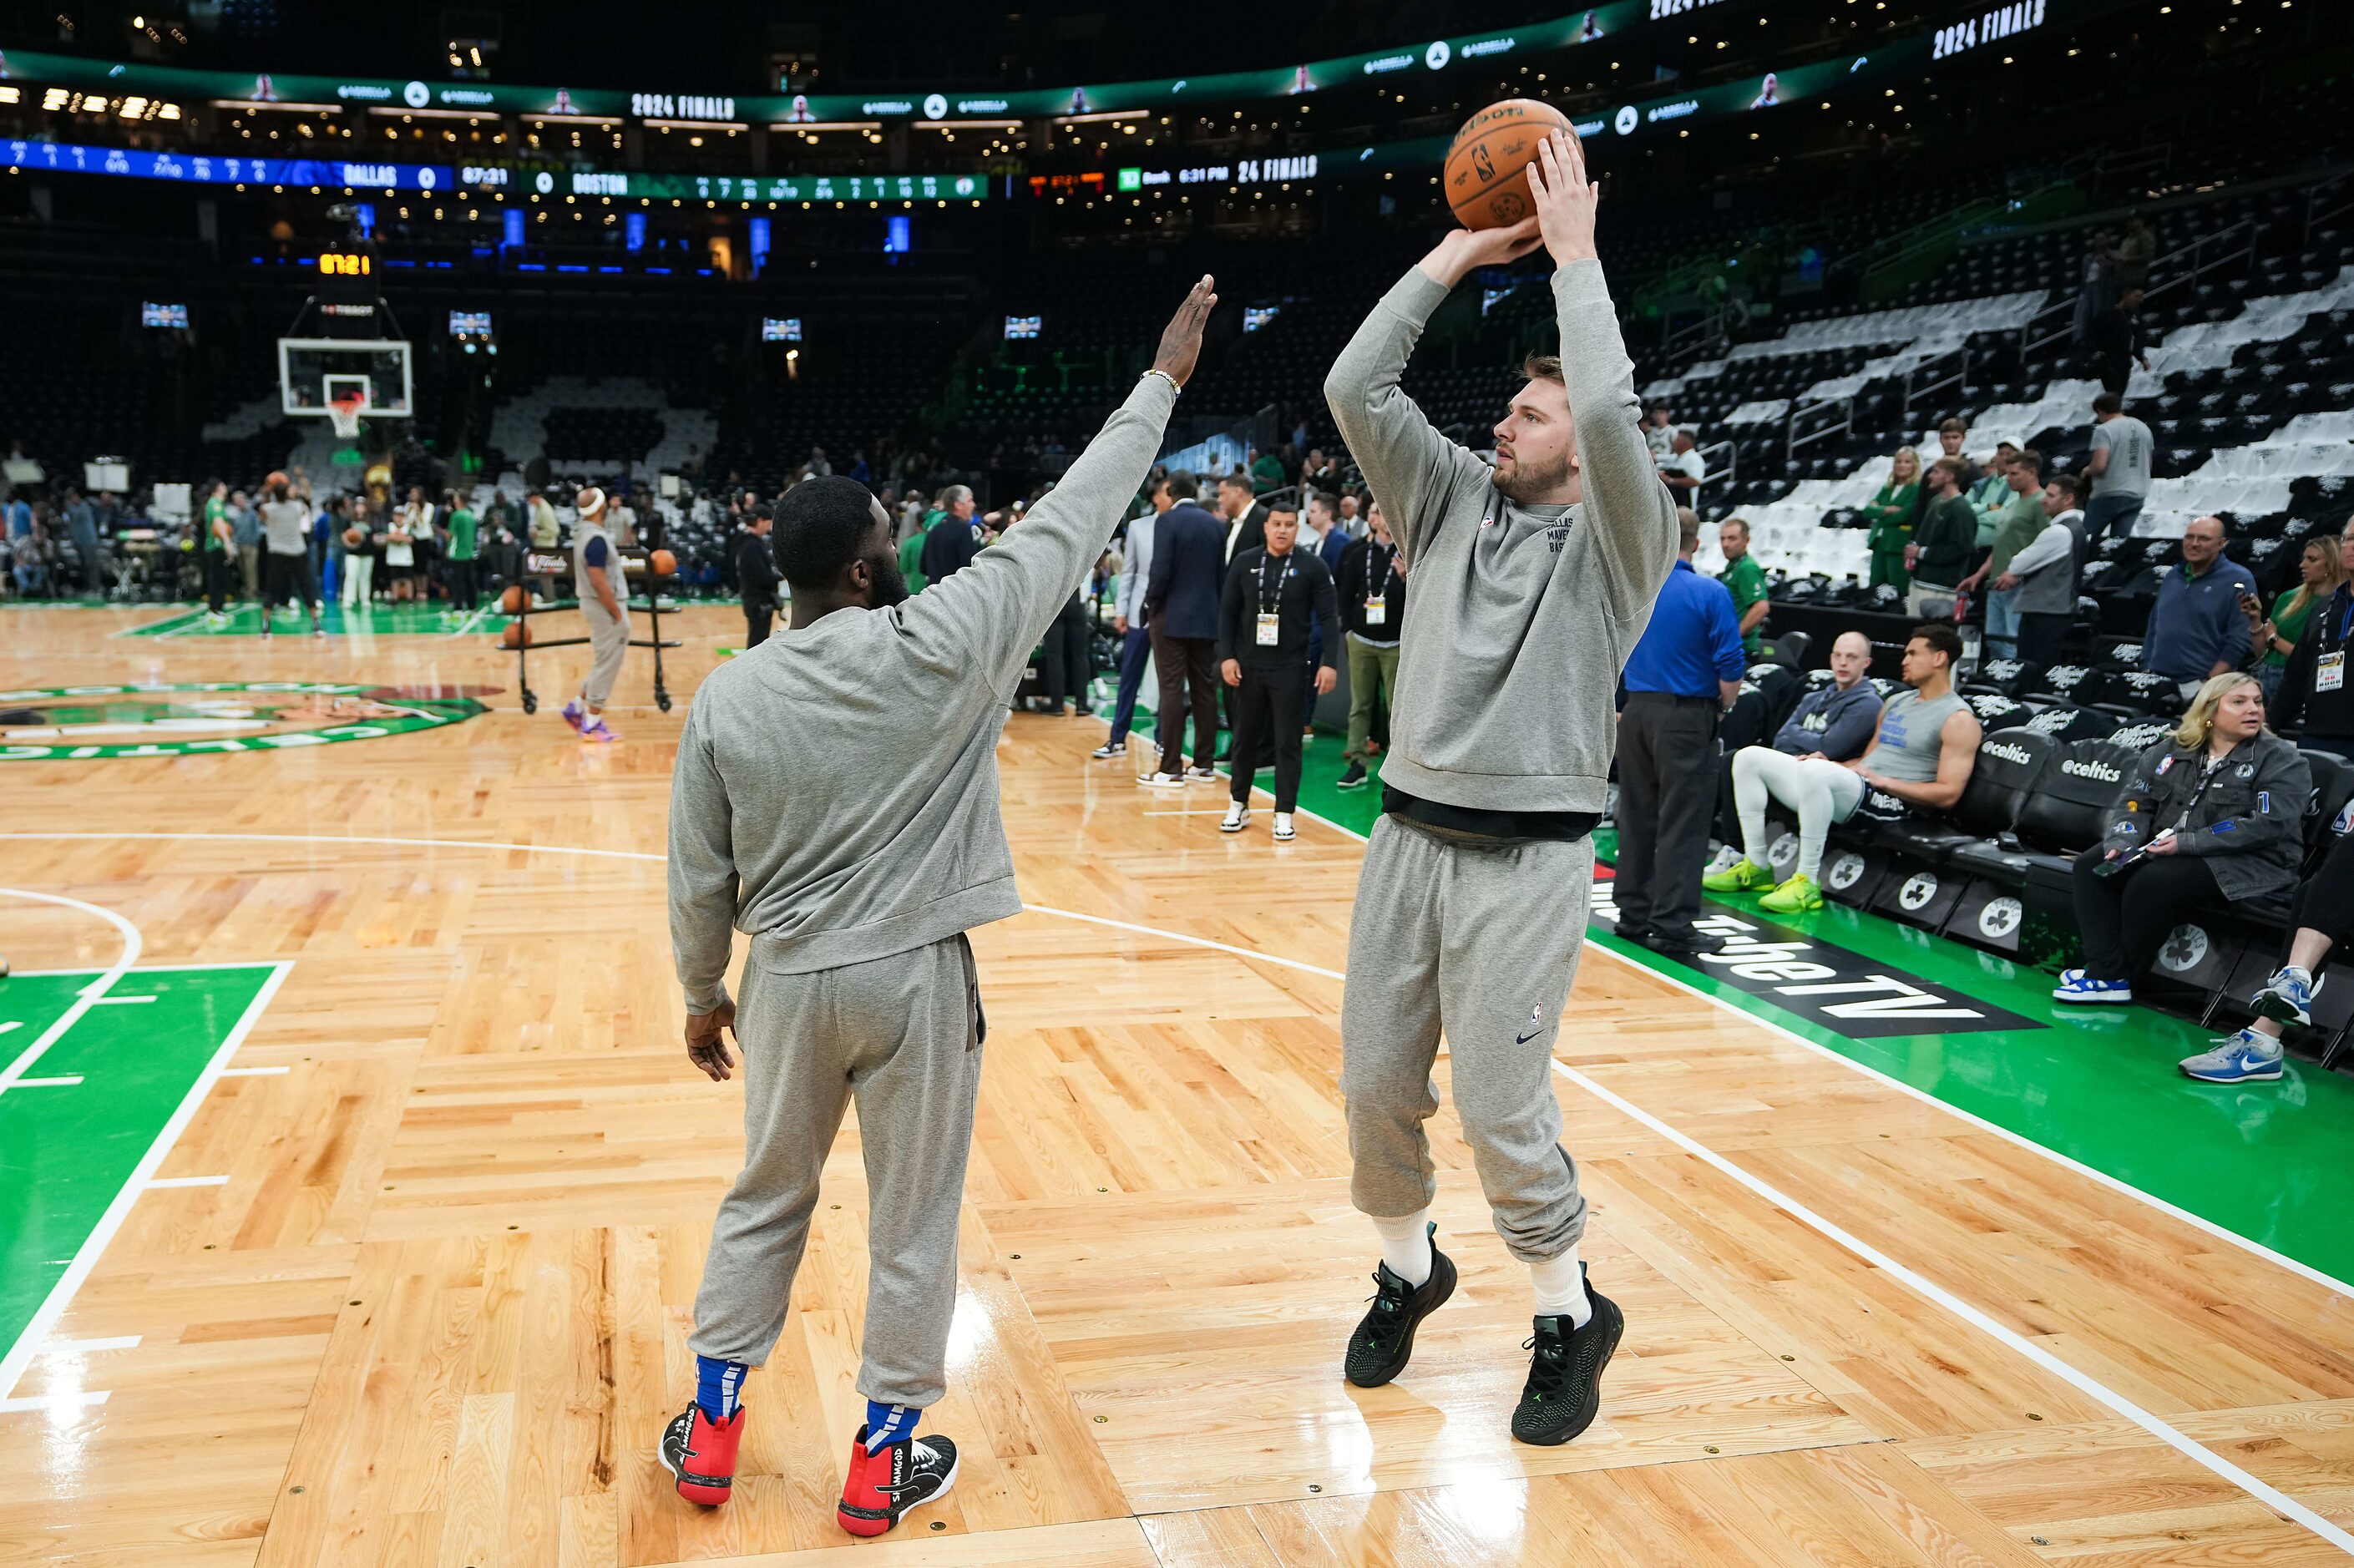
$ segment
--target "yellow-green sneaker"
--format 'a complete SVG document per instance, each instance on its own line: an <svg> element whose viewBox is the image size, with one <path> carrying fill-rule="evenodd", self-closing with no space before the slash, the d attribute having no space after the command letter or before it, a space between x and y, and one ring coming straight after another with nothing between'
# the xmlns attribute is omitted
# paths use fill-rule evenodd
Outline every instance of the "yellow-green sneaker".
<svg viewBox="0 0 2354 1568"><path fill-rule="evenodd" d="M1703 877L1702 889L1710 893L1744 893L1773 887L1774 877L1770 869L1744 857L1724 870Z"/></svg>
<svg viewBox="0 0 2354 1568"><path fill-rule="evenodd" d="M1815 879L1800 874L1788 878L1759 900L1758 907L1761 911L1780 914L1789 914L1819 910L1824 907L1825 900Z"/></svg>

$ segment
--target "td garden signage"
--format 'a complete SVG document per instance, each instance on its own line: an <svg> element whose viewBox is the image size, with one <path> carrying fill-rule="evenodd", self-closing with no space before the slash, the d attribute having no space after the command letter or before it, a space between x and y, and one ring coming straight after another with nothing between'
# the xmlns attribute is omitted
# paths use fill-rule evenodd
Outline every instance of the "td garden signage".
<svg viewBox="0 0 2354 1568"><path fill-rule="evenodd" d="M460 722L486 711L472 696L440 687L394 687L339 683L234 682L162 685L99 685L0 691L0 761L164 757L286 749L419 732Z"/></svg>

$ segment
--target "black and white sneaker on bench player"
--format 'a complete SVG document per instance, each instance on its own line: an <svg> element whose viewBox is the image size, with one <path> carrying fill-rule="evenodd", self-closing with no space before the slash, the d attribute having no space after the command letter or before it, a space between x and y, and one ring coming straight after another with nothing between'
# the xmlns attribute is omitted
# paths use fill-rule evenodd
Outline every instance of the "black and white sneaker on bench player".
<svg viewBox="0 0 2354 1568"><path fill-rule="evenodd" d="M1238 832L1247 826L1251 818L1251 811L1246 806L1239 802L1231 802L1219 826L1221 832L1228 833Z"/></svg>

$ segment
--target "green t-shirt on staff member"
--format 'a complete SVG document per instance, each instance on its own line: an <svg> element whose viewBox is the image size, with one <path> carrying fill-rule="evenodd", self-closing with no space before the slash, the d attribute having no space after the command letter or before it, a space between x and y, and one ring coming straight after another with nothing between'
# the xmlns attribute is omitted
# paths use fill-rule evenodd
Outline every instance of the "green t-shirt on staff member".
<svg viewBox="0 0 2354 1568"><path fill-rule="evenodd" d="M461 507L451 512L447 520L449 540L447 558L452 561L472 561L477 556L478 520L471 509Z"/></svg>
<svg viewBox="0 0 2354 1568"><path fill-rule="evenodd" d="M1731 593L1738 618L1744 616L1751 606L1766 599L1768 596L1765 574L1754 556L1746 554L1728 566L1719 578ZM1762 623L1743 632L1743 645L1745 652L1754 656L1763 652Z"/></svg>
<svg viewBox="0 0 2354 1568"><path fill-rule="evenodd" d="M202 549L207 552L218 552L226 547L225 542L217 532L217 525L227 518L228 509L226 502L222 498L213 497L205 502L203 510Z"/></svg>
<svg viewBox="0 0 2354 1568"><path fill-rule="evenodd" d="M919 566L929 531L928 526L919 526L900 545L898 552L898 565L911 596L924 591L928 583Z"/></svg>

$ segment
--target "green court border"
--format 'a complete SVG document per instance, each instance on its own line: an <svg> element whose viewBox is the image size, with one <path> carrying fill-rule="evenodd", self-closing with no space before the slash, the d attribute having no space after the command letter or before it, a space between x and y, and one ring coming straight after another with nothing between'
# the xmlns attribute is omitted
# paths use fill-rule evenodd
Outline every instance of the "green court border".
<svg viewBox="0 0 2354 1568"><path fill-rule="evenodd" d="M1808 915L1761 917L1901 973L1936 982L2029 1019L2039 1028L1856 1040L1591 924L1587 940L1674 983L2204 1221L2339 1281L2354 1280L2354 1222L2348 1218L2347 1150L2354 1146L2354 1080L2290 1055L2282 1081L2234 1086L2201 1084L2180 1075L2176 1062L2205 1048L2211 1034L2187 1020L2144 1007L2084 1010L2052 998L2052 974L1865 911L1834 904ZM1338 789L1342 736L1322 730L1307 748L1299 808L1361 837L1380 819L1378 758L1363 788ZM1723 898L1711 906L1744 919L1757 919L1754 898ZM1611 860L1616 834L1596 833L1597 860ZM1153 717L1140 711L1132 734L1153 735Z"/></svg>

